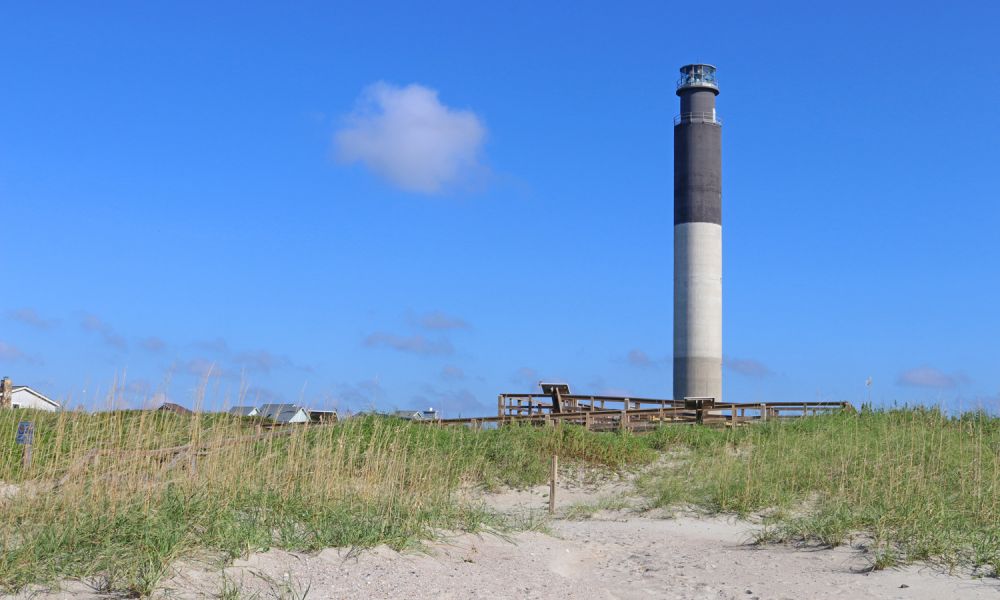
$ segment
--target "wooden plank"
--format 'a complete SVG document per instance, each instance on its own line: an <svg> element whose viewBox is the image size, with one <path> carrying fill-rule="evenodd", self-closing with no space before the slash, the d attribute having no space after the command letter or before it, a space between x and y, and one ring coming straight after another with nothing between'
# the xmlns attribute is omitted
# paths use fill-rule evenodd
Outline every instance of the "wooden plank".
<svg viewBox="0 0 1000 600"><path fill-rule="evenodd" d="M555 504L558 470L558 454L553 454L551 459L550 470L550 483L548 509L550 515L554 514L555 510Z"/></svg>

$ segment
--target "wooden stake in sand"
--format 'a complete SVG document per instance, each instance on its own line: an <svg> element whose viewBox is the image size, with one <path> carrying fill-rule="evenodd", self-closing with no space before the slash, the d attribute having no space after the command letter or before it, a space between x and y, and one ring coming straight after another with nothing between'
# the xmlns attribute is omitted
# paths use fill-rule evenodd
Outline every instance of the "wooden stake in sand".
<svg viewBox="0 0 1000 600"><path fill-rule="evenodd" d="M15 441L17 445L21 445L23 449L23 471L26 472L30 469L32 461L32 451L34 436L34 425L33 421L19 421Z"/></svg>
<svg viewBox="0 0 1000 600"><path fill-rule="evenodd" d="M558 469L558 455L554 453L551 460L550 473L550 480L549 501L548 512L550 515L555 513L555 498Z"/></svg>

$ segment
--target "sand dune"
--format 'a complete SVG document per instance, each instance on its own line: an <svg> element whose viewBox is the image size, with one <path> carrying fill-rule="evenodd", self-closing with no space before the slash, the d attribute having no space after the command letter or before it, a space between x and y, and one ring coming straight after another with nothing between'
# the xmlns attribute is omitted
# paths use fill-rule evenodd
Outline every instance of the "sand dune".
<svg viewBox="0 0 1000 600"><path fill-rule="evenodd" d="M757 524L748 521L683 514L679 516L642 510L627 481L607 481L597 485L583 485L569 480L557 493L563 516L589 512L572 509L581 503L634 504L620 510L600 510L579 521L559 518L544 522L540 530L502 536L489 533L446 535L418 551L399 553L384 546L370 550L330 549L311 555L274 550L238 560L221 570L210 561L181 563L158 587L157 598L218 598L224 588L243 597L276 598L387 598L468 599L476 598L625 599L635 598L764 600L801 599L1000 599L1000 581L994 578L975 579L966 574L946 574L934 566L920 565L869 573L869 560L862 548L806 549L783 546L756 546L751 543ZM548 501L546 487L482 496L495 509L540 520ZM61 591L29 590L17 598L104 598L84 582L64 582Z"/></svg>

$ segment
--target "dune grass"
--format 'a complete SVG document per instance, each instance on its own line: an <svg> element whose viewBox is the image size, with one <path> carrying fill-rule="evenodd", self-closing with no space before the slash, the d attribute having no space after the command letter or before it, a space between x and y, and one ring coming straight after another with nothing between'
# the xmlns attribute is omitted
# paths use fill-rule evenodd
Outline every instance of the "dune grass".
<svg viewBox="0 0 1000 600"><path fill-rule="evenodd" d="M803 541L828 545L841 544L857 531L869 539L875 568L916 560L941 561L946 565L984 566L1000 572L1000 420L978 412L950 418L937 410L916 408L826 416L767 424L727 431L702 428L662 428L647 440L656 448L677 450L677 465L649 474L639 485L658 507L690 503L715 511L745 514L763 511L771 517L761 540Z"/></svg>
<svg viewBox="0 0 1000 600"><path fill-rule="evenodd" d="M259 421L222 415L182 416L164 412L48 413L0 410L0 587L8 590L65 577L99 579L110 590L149 594L174 560L206 552L226 558L272 547L308 551L331 546L411 545L442 530L506 529L513 524L469 500L468 487L528 486L546 481L549 456L617 469L651 463L662 452L669 452L669 464L641 478L640 489L658 507L690 502L714 511L742 514L765 512L770 523L765 538L836 545L861 531L871 538L875 567L885 567L899 561L938 560L950 565L1000 565L1000 419L972 413L954 419L933 410L910 409L835 415L728 430L689 426L668 426L646 435L588 432L578 427L514 427L482 431L414 425L395 419L367 417L332 426L263 430ZM35 420L34 465L25 473L13 437L18 419ZM156 451L189 444L210 449L199 452Z"/></svg>
<svg viewBox="0 0 1000 600"><path fill-rule="evenodd" d="M232 557L273 547L309 551L330 546L370 546L386 543L398 548L432 537L437 531L508 527L501 517L467 500L462 491L469 486L532 485L546 480L549 454L614 468L651 461L656 454L635 436L586 432L576 427L516 427L482 431L410 424L396 419L369 417L329 426L265 430L258 421L221 415L182 416L166 412L48 413L0 410L0 483L19 485L17 495L0 495L0 586L10 589L63 577L99 578L108 589L148 594L173 560L206 551ZM35 420L36 438L32 468L25 473L13 434L18 419ZM158 449L189 444L210 449L200 452L154 452Z"/></svg>

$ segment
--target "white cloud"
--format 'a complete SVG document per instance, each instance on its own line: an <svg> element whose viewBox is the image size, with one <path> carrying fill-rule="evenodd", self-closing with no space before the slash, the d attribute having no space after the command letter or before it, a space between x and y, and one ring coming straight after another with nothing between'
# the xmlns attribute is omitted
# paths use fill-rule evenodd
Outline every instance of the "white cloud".
<svg viewBox="0 0 1000 600"><path fill-rule="evenodd" d="M286 356L273 354L266 350L257 350L255 351L241 352L235 357L235 361L239 364L253 371L268 373L275 369L291 366L291 361Z"/></svg>
<svg viewBox="0 0 1000 600"><path fill-rule="evenodd" d="M194 358L178 366L180 371L201 379L207 379L213 377L230 377L233 375L228 371L223 369L214 361L202 358Z"/></svg>
<svg viewBox="0 0 1000 600"><path fill-rule="evenodd" d="M528 367L520 367L513 375L510 380L512 383L519 384L524 384L537 385L540 380L539 374L535 369Z"/></svg>
<svg viewBox="0 0 1000 600"><path fill-rule="evenodd" d="M25 353L15 346L0 341L0 361L7 361L11 362L20 361L36 364L41 364L41 360Z"/></svg>
<svg viewBox="0 0 1000 600"><path fill-rule="evenodd" d="M144 350L153 353L157 353L163 351L166 347L166 342L160 338L155 336L151 336L141 339L139 343Z"/></svg>
<svg viewBox="0 0 1000 600"><path fill-rule="evenodd" d="M418 322L422 328L430 330L468 329L472 326L462 318L449 315L439 311L435 311L423 315L419 317Z"/></svg>
<svg viewBox="0 0 1000 600"><path fill-rule="evenodd" d="M120 350L126 349L127 345L125 338L118 334L111 325L95 315L87 313L82 316L81 321L81 325L84 330L98 333L106 344Z"/></svg>
<svg viewBox="0 0 1000 600"><path fill-rule="evenodd" d="M7 314L8 318L42 330L51 328L56 324L56 320L43 318L33 308L21 308L8 311Z"/></svg>
<svg viewBox="0 0 1000 600"><path fill-rule="evenodd" d="M897 383L904 386L940 389L950 389L967 382L968 378L963 374L959 373L955 374L949 374L935 368L927 366L923 366L910 369L899 374L897 378Z"/></svg>
<svg viewBox="0 0 1000 600"><path fill-rule="evenodd" d="M732 371L746 376L762 378L767 377L773 374L770 368L763 362L750 358L743 358L725 357L722 364L728 369Z"/></svg>
<svg viewBox="0 0 1000 600"><path fill-rule="evenodd" d="M454 349L451 343L446 339L438 340L431 340L421 335L403 336L382 332L375 332L366 337L363 344L367 347L388 347L398 351L422 355L449 355L453 353Z"/></svg>
<svg viewBox="0 0 1000 600"><path fill-rule="evenodd" d="M626 357L629 364L638 367L647 368L655 366L655 362L642 350L638 349L631 349Z"/></svg>
<svg viewBox="0 0 1000 600"><path fill-rule="evenodd" d="M347 117L346 126L335 134L335 142L339 159L348 163L358 162L403 190L427 194L439 193L449 186L467 179L481 169L479 158L487 130L481 120L473 111L452 109L439 102L437 91L417 84L400 87L380 82L368 87L362 95L357 109Z"/></svg>
<svg viewBox="0 0 1000 600"><path fill-rule="evenodd" d="M445 365L442 369L440 376L443 379L447 381L457 381L464 380L466 376L463 370L459 367L452 365Z"/></svg>

